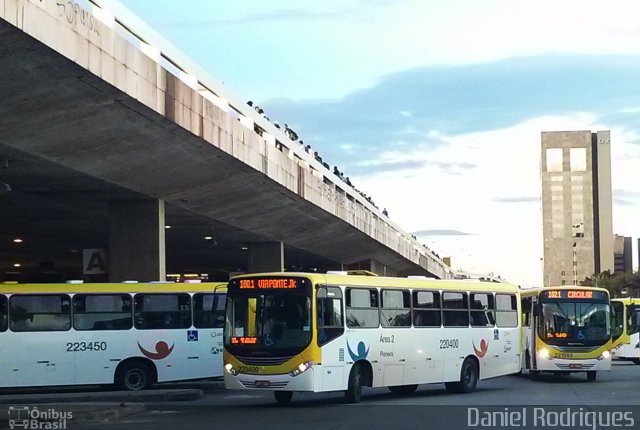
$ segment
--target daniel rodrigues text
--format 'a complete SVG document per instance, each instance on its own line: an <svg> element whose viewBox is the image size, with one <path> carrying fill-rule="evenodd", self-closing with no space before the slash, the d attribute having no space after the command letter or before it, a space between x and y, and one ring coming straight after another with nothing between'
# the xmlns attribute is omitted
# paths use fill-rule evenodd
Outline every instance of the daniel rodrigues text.
<svg viewBox="0 0 640 430"><path fill-rule="evenodd" d="M482 408L470 407L467 414L467 423L469 427L511 428L524 427L556 428L589 429L595 430L600 428L627 427L634 427L635 423L633 412L629 411L593 411L580 407L554 408L536 407L507 407L498 409L492 408L480 409Z"/></svg>

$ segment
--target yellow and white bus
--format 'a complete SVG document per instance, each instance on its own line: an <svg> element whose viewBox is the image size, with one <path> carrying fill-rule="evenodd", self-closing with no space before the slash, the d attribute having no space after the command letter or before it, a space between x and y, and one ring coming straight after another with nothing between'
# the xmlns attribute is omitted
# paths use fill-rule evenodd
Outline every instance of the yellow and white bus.
<svg viewBox="0 0 640 430"><path fill-rule="evenodd" d="M230 389L272 390L278 403L290 403L294 391L319 392L344 391L347 402L354 403L360 400L362 387L388 387L393 393L411 393L421 384L444 383L449 392L472 392L478 380L516 373L520 370L520 336L518 288L512 285L499 283L351 275L346 272L330 272L326 274L306 273L273 273L244 275L232 278L228 285L225 333L225 386Z"/></svg>
<svg viewBox="0 0 640 430"><path fill-rule="evenodd" d="M624 360L629 360L640 366L640 298L616 298L611 301L616 318L615 319L617 323L614 328L617 328L619 339L613 346L611 350L612 357Z"/></svg>
<svg viewBox="0 0 640 430"><path fill-rule="evenodd" d="M187 380L222 376L222 341L226 284L202 283L110 283L106 284L26 284L0 285L0 388L94 384L115 384L119 389L136 390L147 388L155 382Z"/></svg>
<svg viewBox="0 0 640 430"><path fill-rule="evenodd" d="M573 372L586 372L588 381L594 381L599 370L610 370L611 366L610 348L611 344L611 311L608 291L604 289L578 286L561 286L521 290L521 295L523 314L523 369L528 369L533 380L542 372L551 372L555 374L567 374Z"/></svg>

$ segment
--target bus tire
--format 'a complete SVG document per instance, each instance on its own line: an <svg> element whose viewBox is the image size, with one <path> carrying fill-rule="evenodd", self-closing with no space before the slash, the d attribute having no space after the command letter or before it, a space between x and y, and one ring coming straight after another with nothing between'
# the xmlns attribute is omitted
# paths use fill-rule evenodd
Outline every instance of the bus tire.
<svg viewBox="0 0 640 430"><path fill-rule="evenodd" d="M590 381L595 381L597 377L597 372L595 371L587 371L587 380Z"/></svg>
<svg viewBox="0 0 640 430"><path fill-rule="evenodd" d="M415 392L418 387L418 383L413 385L391 386L388 387L389 391L394 394L409 394Z"/></svg>
<svg viewBox="0 0 640 430"><path fill-rule="evenodd" d="M631 360L634 364L639 365L640 365L640 358L632 358Z"/></svg>
<svg viewBox="0 0 640 430"><path fill-rule="evenodd" d="M293 393L292 391L274 391L274 396L277 403L283 405L289 405L292 399Z"/></svg>
<svg viewBox="0 0 640 430"><path fill-rule="evenodd" d="M479 373L478 368L474 360L468 358L464 360L461 368L460 377L460 381L456 382L449 382L445 383L445 387L449 392L456 393L471 393L475 388L479 378Z"/></svg>
<svg viewBox="0 0 640 430"><path fill-rule="evenodd" d="M347 403L358 403L361 398L363 382L363 378L362 371L359 365L355 364L350 373L348 383L348 387L345 393L345 399Z"/></svg>
<svg viewBox="0 0 640 430"><path fill-rule="evenodd" d="M154 382L154 373L150 366L145 362L141 360L130 360L132 361L127 361L118 366L115 377L115 385L117 389L129 391L137 391L149 388Z"/></svg>
<svg viewBox="0 0 640 430"><path fill-rule="evenodd" d="M533 380L538 380L540 376L540 371L536 370L531 370L529 371L530 379Z"/></svg>

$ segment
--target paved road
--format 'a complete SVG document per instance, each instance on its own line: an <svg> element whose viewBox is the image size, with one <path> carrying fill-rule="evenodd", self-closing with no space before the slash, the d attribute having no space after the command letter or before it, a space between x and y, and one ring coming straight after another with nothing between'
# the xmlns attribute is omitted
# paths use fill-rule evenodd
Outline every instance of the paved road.
<svg viewBox="0 0 640 430"><path fill-rule="evenodd" d="M398 428L441 429L452 430L482 427L480 420L488 411L499 412L503 417L513 419L502 426L494 424L494 428L529 428L554 427L539 416L537 422L532 421L535 413L542 411L552 418L567 409L578 419L587 412L610 418L613 411L632 415L620 415L621 419L634 418L633 428L640 428L640 367L627 363L615 363L612 372L599 372L597 382L587 382L585 375L575 374L564 377L542 376L540 381L531 381L526 375L504 377L480 382L476 391L469 394L448 394L441 385L422 386L414 395L394 396L385 389L366 389L360 405L344 405L342 393L310 394L295 393L292 406L282 407L274 403L272 394L268 392L240 391L209 391L202 398L188 402L147 403L145 412L103 422L70 423L69 429L117 430L176 429L246 429L250 428L287 430L296 429L394 429ZM594 425L574 421L571 425L557 428L611 428L606 422ZM519 425L517 413L527 414L526 426ZM535 411L532 406L522 411L524 405L546 406ZM623 429L628 420L619 422ZM470 422L478 425L469 427Z"/></svg>

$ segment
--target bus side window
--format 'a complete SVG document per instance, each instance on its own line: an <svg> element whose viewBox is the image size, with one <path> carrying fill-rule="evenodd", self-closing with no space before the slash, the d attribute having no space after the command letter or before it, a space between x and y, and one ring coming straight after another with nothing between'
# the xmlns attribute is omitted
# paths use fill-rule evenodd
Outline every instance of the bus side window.
<svg viewBox="0 0 640 430"><path fill-rule="evenodd" d="M411 327L410 295L408 290L387 290L383 289L381 292L381 325L384 327Z"/></svg>
<svg viewBox="0 0 640 430"><path fill-rule="evenodd" d="M467 293L455 292L443 292L443 305L444 327L469 327L469 314Z"/></svg>
<svg viewBox="0 0 640 430"><path fill-rule="evenodd" d="M346 291L346 322L348 327L379 328L378 289L348 288Z"/></svg>
<svg viewBox="0 0 640 430"><path fill-rule="evenodd" d="M9 302L10 327L12 331L22 332L27 331L65 331L71 329L70 297L65 294L43 294L41 295L12 295Z"/></svg>
<svg viewBox="0 0 640 430"><path fill-rule="evenodd" d="M191 307L190 303L191 299L190 295L186 293L164 294L157 294L136 294L135 299L135 327L138 329L182 329L191 327Z"/></svg>
<svg viewBox="0 0 640 430"><path fill-rule="evenodd" d="M516 295L507 294L496 294L496 325L499 327L518 327L517 300Z"/></svg>
<svg viewBox="0 0 640 430"><path fill-rule="evenodd" d="M470 308L471 325L474 327L491 327L495 325L495 310L493 294L487 293L471 293Z"/></svg>
<svg viewBox="0 0 640 430"><path fill-rule="evenodd" d="M74 310L73 321L74 328L77 330L129 330L132 326L131 301L131 296L127 294L76 294L73 298L73 306Z"/></svg>
<svg viewBox="0 0 640 430"><path fill-rule="evenodd" d="M342 295L340 288L322 287L317 290L317 304L316 302L318 346L321 346L340 336L344 333L344 329Z"/></svg>
<svg viewBox="0 0 640 430"><path fill-rule="evenodd" d="M225 295L218 293L196 293L193 297L194 307L193 311L194 315L194 328L220 328L224 327L225 305Z"/></svg>
<svg viewBox="0 0 640 430"><path fill-rule="evenodd" d="M8 326L7 300L7 297L3 295L0 295L0 332L3 332L7 330Z"/></svg>
<svg viewBox="0 0 640 430"><path fill-rule="evenodd" d="M416 289L413 293L413 323L415 327L441 327L441 316L440 293L437 291L417 291Z"/></svg>

